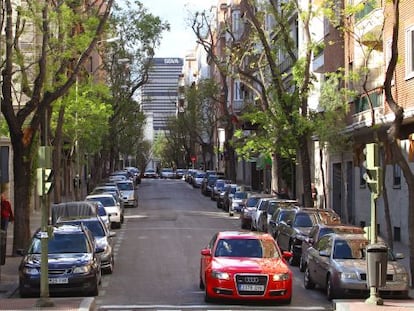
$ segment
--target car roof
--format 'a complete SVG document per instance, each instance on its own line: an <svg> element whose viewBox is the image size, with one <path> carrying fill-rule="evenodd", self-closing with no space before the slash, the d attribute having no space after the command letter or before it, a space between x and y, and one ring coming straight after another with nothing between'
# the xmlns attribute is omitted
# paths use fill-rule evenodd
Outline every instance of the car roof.
<svg viewBox="0 0 414 311"><path fill-rule="evenodd" d="M345 233L346 234L336 233L329 233L328 236L331 236L334 240L338 239L343 240L364 240L369 241L367 237L363 234Z"/></svg>
<svg viewBox="0 0 414 311"><path fill-rule="evenodd" d="M84 234L84 230L86 229L82 227L77 225L65 224L58 224L51 227L53 231L53 234ZM43 234L40 228L39 228L37 232L35 234L36 237L40 237Z"/></svg>
<svg viewBox="0 0 414 311"><path fill-rule="evenodd" d="M90 198L108 197L114 198L112 194L108 193L100 193L98 194L91 194L86 196L87 199Z"/></svg>
<svg viewBox="0 0 414 311"><path fill-rule="evenodd" d="M220 231L222 232L218 232L217 238L220 239L269 239L273 239L273 238L270 234L262 232L246 231Z"/></svg>

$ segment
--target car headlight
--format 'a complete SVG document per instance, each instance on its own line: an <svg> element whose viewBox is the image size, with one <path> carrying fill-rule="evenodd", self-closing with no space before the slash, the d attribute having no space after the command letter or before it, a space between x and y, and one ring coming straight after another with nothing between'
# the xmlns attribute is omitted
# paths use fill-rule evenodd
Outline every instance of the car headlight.
<svg viewBox="0 0 414 311"><path fill-rule="evenodd" d="M212 271L211 274L212 277L217 279L224 280L229 280L230 278L230 274L226 272L214 271Z"/></svg>
<svg viewBox="0 0 414 311"><path fill-rule="evenodd" d="M348 279L358 279L358 277L356 273L354 272L342 272L341 275L341 279L345 280Z"/></svg>
<svg viewBox="0 0 414 311"><path fill-rule="evenodd" d="M285 281L289 279L290 277L289 273L280 273L282 274L277 274L273 275L273 281Z"/></svg>
<svg viewBox="0 0 414 311"><path fill-rule="evenodd" d="M394 276L394 280L397 281L408 282L408 274L404 273L396 273Z"/></svg>
<svg viewBox="0 0 414 311"><path fill-rule="evenodd" d="M89 266L78 266L80 267L76 267L73 269L73 273L76 274L81 274L88 273L91 269L91 267Z"/></svg>
<svg viewBox="0 0 414 311"><path fill-rule="evenodd" d="M32 275L33 276L38 275L40 274L40 270L37 268L26 267L23 269L23 273L28 275Z"/></svg>

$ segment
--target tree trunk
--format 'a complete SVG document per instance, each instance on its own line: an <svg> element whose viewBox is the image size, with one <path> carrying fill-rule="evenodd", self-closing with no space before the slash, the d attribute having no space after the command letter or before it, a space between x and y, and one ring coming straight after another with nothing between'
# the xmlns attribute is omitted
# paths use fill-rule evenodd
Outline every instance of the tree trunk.
<svg viewBox="0 0 414 311"><path fill-rule="evenodd" d="M320 163L320 167L322 183L323 195L323 209L327 209L327 200L326 187L325 172L323 164L324 164L323 149L321 148L319 149Z"/></svg>
<svg viewBox="0 0 414 311"><path fill-rule="evenodd" d="M391 220L389 203L388 199L388 195L385 182L386 180L386 166L384 163L382 166L383 175L382 173L382 180L380 181L382 184L383 191L382 195L384 204L384 212L386 224L387 245L391 248L389 249L393 249L393 239L392 224Z"/></svg>
<svg viewBox="0 0 414 311"><path fill-rule="evenodd" d="M308 139L306 135L302 135L302 136L299 140L299 144L302 172L303 195L303 203L305 207L312 207L314 206L312 198L311 187L311 177L310 160L308 144Z"/></svg>
<svg viewBox="0 0 414 311"><path fill-rule="evenodd" d="M61 187L62 183L62 172L61 174L62 168L61 163L62 141L62 132L64 120L65 106L63 105L59 108L59 113L57 125L54 137L53 159L54 181L54 188L53 193L54 191L53 202L56 203L61 203L62 191Z"/></svg>
<svg viewBox="0 0 414 311"><path fill-rule="evenodd" d="M30 240L32 233L30 230L30 216L31 210L30 201L32 186L32 175L30 174L32 171L31 162L24 160L29 158L28 156L30 147L26 147L21 143L16 143L17 138L12 135L13 149L14 154L13 159L14 187L14 206L15 219L14 232L13 247L12 254L16 257L18 249L26 249Z"/></svg>

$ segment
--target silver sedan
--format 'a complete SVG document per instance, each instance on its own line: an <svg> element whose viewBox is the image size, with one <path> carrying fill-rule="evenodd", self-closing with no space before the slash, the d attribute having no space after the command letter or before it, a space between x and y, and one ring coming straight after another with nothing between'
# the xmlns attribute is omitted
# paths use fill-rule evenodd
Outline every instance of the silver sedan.
<svg viewBox="0 0 414 311"><path fill-rule="evenodd" d="M365 258L366 246L370 243L362 234L329 234L324 236L312 247L308 249L307 264L304 277L304 285L306 289L312 289L317 285L325 289L328 299L342 298L350 296L369 297L369 289L367 285L367 264ZM393 255L392 251L388 251L388 257L386 283L384 287L379 287L379 294L383 297L398 297L405 298L408 296L409 284L409 276L404 266L396 260L403 258L402 254Z"/></svg>

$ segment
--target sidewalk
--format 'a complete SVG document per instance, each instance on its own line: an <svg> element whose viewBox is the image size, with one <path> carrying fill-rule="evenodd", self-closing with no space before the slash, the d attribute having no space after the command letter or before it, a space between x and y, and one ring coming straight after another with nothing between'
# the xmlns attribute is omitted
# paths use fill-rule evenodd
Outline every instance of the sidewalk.
<svg viewBox="0 0 414 311"><path fill-rule="evenodd" d="M26 299L19 298L18 291L18 267L22 257L11 257L13 238L13 223L10 223L8 229L7 242L6 261L5 265L0 266L0 310L85 310L96 310L95 297L83 297L57 298L53 297L49 299L55 306L48 308L40 308L35 306L39 299L33 298ZM40 227L41 221L41 215L40 211L34 211L31 216L30 222L32 234Z"/></svg>

